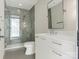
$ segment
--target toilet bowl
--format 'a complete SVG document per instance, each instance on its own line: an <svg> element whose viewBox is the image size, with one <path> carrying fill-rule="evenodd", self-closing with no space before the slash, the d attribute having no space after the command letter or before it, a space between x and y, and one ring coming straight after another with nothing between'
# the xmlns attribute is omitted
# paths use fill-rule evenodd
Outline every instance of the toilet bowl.
<svg viewBox="0 0 79 59"><path fill-rule="evenodd" d="M35 52L35 45L34 41L29 41L31 42L25 42L24 45L25 49L26 47L25 55L33 55Z"/></svg>

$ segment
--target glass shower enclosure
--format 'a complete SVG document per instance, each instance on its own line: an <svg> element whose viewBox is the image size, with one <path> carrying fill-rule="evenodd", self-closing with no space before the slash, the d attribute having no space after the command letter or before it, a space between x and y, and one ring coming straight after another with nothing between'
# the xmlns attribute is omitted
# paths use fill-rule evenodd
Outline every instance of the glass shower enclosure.
<svg viewBox="0 0 79 59"><path fill-rule="evenodd" d="M9 45L11 45L19 43L23 43L27 41L34 41L35 40L34 36L35 38L34 31L34 7L33 7L29 10L22 9L14 7L6 6L5 9L5 40L6 46Z"/></svg>

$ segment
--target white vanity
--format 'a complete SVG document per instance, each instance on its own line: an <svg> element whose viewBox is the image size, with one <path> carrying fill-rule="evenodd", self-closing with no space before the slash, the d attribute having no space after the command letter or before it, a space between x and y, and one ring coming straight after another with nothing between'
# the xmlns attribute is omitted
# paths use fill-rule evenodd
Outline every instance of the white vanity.
<svg viewBox="0 0 79 59"><path fill-rule="evenodd" d="M76 39L75 41L76 37L75 33L71 32L72 33L68 32L70 33L64 32L60 32L62 33L56 33L48 34L44 34L36 35L36 40L35 38L36 42L35 45L36 43L36 49L35 47L36 51L36 59L76 59Z"/></svg>

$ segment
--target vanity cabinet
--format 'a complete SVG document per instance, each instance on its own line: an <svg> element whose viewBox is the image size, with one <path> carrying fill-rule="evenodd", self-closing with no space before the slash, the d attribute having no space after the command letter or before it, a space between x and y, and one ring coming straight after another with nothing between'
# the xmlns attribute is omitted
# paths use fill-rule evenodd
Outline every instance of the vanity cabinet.
<svg viewBox="0 0 79 59"><path fill-rule="evenodd" d="M35 46L36 51L35 49L36 53L36 59L54 59L52 58L57 59L61 59L61 57L60 53L56 51L56 50L53 46L53 44L50 44L49 40L50 42L50 39L43 37L39 37L39 36L35 38L35 42L36 48Z"/></svg>
<svg viewBox="0 0 79 59"><path fill-rule="evenodd" d="M48 37L46 36L38 36L35 38L36 52L36 59L75 59L75 51L76 53L75 46L75 42L74 42L72 37L65 36L61 35L63 36L60 35L58 36L51 36L53 37L49 36Z"/></svg>
<svg viewBox="0 0 79 59"><path fill-rule="evenodd" d="M0 59L3 59L4 55L4 0L0 0Z"/></svg>
<svg viewBox="0 0 79 59"><path fill-rule="evenodd" d="M39 38L37 37L35 42L36 48L35 46L36 55L36 59L49 59L49 54L48 56L49 52L47 39L43 38Z"/></svg>

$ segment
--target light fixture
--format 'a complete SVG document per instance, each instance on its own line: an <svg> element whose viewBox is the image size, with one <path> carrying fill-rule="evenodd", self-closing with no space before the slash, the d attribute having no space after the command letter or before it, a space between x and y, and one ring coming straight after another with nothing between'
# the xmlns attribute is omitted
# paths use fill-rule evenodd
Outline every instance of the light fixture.
<svg viewBox="0 0 79 59"><path fill-rule="evenodd" d="M17 9L17 12L20 13L20 9Z"/></svg>
<svg viewBox="0 0 79 59"><path fill-rule="evenodd" d="M22 6L22 3L19 3L19 6Z"/></svg>
<svg viewBox="0 0 79 59"><path fill-rule="evenodd" d="M24 21L23 25L25 29L26 26L26 23Z"/></svg>

